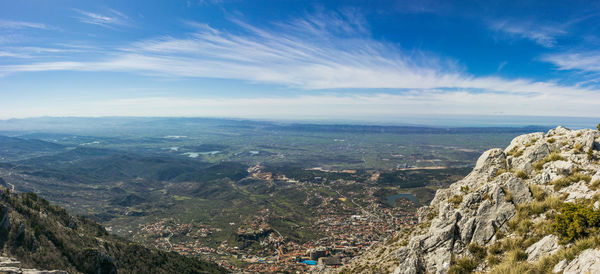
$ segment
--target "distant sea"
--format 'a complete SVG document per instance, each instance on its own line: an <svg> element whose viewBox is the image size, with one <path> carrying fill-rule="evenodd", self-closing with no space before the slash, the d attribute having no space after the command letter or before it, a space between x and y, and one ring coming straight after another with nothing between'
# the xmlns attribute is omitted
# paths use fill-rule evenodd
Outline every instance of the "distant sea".
<svg viewBox="0 0 600 274"><path fill-rule="evenodd" d="M306 123L329 124L359 124L401 126L420 126L443 127L513 127L536 126L549 127L564 126L572 129L591 128L595 129L600 122L600 118L586 117L533 116L485 115L474 116L468 115L434 115L430 116L413 116L391 117L364 117L357 119L333 119L321 120L317 119L299 120L293 122Z"/></svg>
<svg viewBox="0 0 600 274"><path fill-rule="evenodd" d="M530 126L549 127L564 126L572 129L591 128L595 129L600 121L600 117L595 118L590 117L530 116L513 116L498 115L390 115L334 117L286 118L278 117L277 119L256 117L225 117L221 118L209 117L204 118L198 117L72 117L47 117L16 119L0 119L0 131L21 130L32 130L43 131L100 128L110 129L129 128L140 128L157 126L156 122L161 122L160 127L179 127L190 122L196 122L210 124L225 122L241 123L248 122L266 122L287 124L292 123L330 125L342 124L349 125L407 126L417 126L451 128L462 127L523 127Z"/></svg>

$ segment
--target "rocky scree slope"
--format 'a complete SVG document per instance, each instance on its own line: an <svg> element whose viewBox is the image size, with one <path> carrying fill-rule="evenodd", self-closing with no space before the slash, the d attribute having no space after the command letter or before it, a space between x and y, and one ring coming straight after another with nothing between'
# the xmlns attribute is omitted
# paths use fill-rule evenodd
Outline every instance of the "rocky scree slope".
<svg viewBox="0 0 600 274"><path fill-rule="evenodd" d="M419 209L419 223L410 231L400 231L388 239L373 246L361 256L354 259L337 272L406 273L460 273L479 272L502 273L580 273L584 271L600 272L600 161L600 132L595 130L571 130L561 126L544 133L533 133L516 137L505 150L491 149L481 155L471 173L446 189L438 190L431 204Z"/></svg>

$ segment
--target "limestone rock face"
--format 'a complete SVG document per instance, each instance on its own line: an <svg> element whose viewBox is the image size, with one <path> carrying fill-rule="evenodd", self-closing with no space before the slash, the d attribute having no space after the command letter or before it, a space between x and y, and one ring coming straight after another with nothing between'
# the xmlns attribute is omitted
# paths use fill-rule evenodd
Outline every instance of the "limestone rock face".
<svg viewBox="0 0 600 274"><path fill-rule="evenodd" d="M560 190L559 192L568 194L567 198L564 202L574 202L578 199L591 199L594 195L596 192L589 189L586 184L585 181L580 181Z"/></svg>
<svg viewBox="0 0 600 274"><path fill-rule="evenodd" d="M404 234L404 241L378 245L362 256L357 257L350 261L350 266L342 268L341 272L352 270L352 265L362 265L385 264L387 271L395 273L447 273L456 257L475 258L468 246L478 246L488 249L503 237L515 239L515 228L508 225L517 214L518 209L538 203L547 196L560 203L584 201L600 209L600 201L596 201L600 187L600 130L571 130L561 126L544 133L540 132L515 137L506 149L490 149L481 155L471 173L461 180L454 183L447 188L438 190L432 202L418 210L419 224L410 234ZM580 254L572 261L563 260L553 267L556 272L581 273L591 269L591 273L600 273L600 250L590 249ZM542 259L570 246L561 245L558 236L549 234L535 234L542 239L535 243L528 242L524 250L531 267ZM527 239L538 223L546 226L535 233L548 233L551 220L546 217L556 213L556 209L546 212L528 213L529 222L521 227L522 239ZM478 260L477 271L488 272L492 267L484 260ZM379 260L370 254L389 254ZM368 256L370 260L363 260L364 256Z"/></svg>
<svg viewBox="0 0 600 274"><path fill-rule="evenodd" d="M563 274L568 274L591 273L600 273L600 250L596 249L587 249L580 254L563 269Z"/></svg>
<svg viewBox="0 0 600 274"><path fill-rule="evenodd" d="M454 184L448 189L439 191L429 207L423 209L433 213L437 216L431 219L429 228L426 233L413 237L407 246L399 249L398 254L400 265L396 268L395 273L417 273L416 270L421 269L431 273L446 273L450 267L452 255L464 253L470 243L485 245L494 241L495 234L505 226L508 220L516 214L516 205L532 201L532 196L526 183L522 180L509 173L502 174L490 182L488 182L492 175L505 168L505 157L503 152L498 149L486 152L480 158L474 171L462 180ZM451 203L448 199L459 195L462 201L458 202L458 198ZM449 197L444 200L440 197Z"/></svg>
<svg viewBox="0 0 600 274"><path fill-rule="evenodd" d="M560 247L558 243L558 237L554 235L547 235L539 241L527 248L526 252L528 256L527 260L530 262L534 262L543 257L551 255L559 251Z"/></svg>

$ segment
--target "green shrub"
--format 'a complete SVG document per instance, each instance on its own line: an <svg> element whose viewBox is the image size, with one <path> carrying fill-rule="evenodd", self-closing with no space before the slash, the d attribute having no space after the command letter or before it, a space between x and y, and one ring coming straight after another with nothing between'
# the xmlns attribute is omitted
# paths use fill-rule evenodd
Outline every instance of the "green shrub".
<svg viewBox="0 0 600 274"><path fill-rule="evenodd" d="M600 124L598 124L597 128L600 132Z"/></svg>
<svg viewBox="0 0 600 274"><path fill-rule="evenodd" d="M555 215L553 226L554 231L560 236L563 242L568 242L576 239L581 238L593 233L597 233L600 222L600 210L594 210L593 206L580 203L564 203L560 209L559 214Z"/></svg>
<svg viewBox="0 0 600 274"><path fill-rule="evenodd" d="M556 140L554 138L550 138L546 141L549 143L554 143Z"/></svg>
<svg viewBox="0 0 600 274"><path fill-rule="evenodd" d="M594 156L593 155L593 149L591 148L590 147L587 151L587 156L588 160L591 160L589 161L593 160Z"/></svg>

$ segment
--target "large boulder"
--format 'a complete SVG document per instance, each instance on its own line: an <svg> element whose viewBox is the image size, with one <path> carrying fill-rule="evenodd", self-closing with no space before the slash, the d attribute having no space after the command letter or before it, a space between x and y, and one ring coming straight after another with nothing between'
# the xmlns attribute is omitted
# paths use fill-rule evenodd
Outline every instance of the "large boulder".
<svg viewBox="0 0 600 274"><path fill-rule="evenodd" d="M558 237L554 235L548 235L543 238L526 249L526 252L528 255L527 261L534 262L545 256L549 256L559 251L560 247L558 241Z"/></svg>

